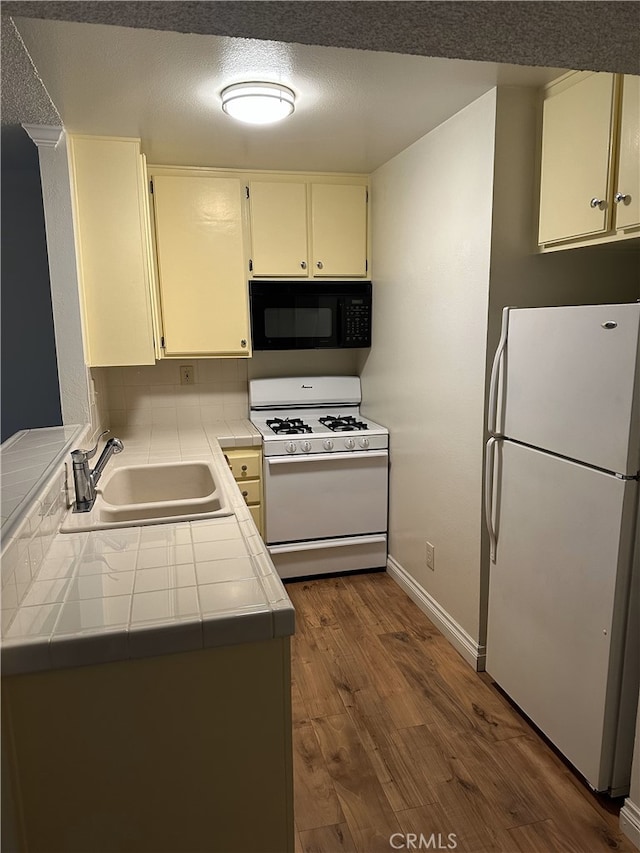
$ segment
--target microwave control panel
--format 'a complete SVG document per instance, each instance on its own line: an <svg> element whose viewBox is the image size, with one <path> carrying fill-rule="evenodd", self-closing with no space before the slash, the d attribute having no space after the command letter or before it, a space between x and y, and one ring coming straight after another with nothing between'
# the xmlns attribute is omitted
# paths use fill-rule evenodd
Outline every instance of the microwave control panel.
<svg viewBox="0 0 640 853"><path fill-rule="evenodd" d="M371 303L362 299L357 299L349 302L345 305L345 337L344 339L346 346L356 347L371 346Z"/></svg>

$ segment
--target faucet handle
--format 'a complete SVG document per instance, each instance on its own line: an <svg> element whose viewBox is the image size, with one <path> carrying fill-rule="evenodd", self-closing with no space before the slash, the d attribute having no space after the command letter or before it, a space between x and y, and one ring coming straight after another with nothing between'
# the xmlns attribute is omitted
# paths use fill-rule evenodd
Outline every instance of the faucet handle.
<svg viewBox="0 0 640 853"><path fill-rule="evenodd" d="M109 433L109 428L100 433L97 438L95 446L92 449L88 450L77 449L71 452L73 462L81 464L93 458L97 451L100 439L105 435Z"/></svg>

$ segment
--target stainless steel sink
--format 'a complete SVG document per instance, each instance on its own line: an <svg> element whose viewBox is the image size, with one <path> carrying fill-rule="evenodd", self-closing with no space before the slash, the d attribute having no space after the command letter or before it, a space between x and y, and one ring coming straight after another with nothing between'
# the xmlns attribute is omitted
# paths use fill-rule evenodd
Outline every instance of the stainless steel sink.
<svg viewBox="0 0 640 853"><path fill-rule="evenodd" d="M68 532L184 521L233 515L212 463L207 461L185 461L174 463L151 464L116 467L105 480L102 487L97 489L97 498L91 511L84 513L69 513L61 528L61 532Z"/></svg>

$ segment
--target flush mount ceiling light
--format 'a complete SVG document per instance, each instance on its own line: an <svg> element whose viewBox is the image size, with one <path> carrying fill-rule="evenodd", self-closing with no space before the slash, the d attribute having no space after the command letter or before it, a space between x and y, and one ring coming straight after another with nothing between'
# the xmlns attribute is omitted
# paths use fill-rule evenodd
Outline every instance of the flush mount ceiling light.
<svg viewBox="0 0 640 853"><path fill-rule="evenodd" d="M266 124L279 121L294 113L295 93L287 87L279 84L264 82L250 82L231 85L222 90L221 94L223 111L237 120L253 124Z"/></svg>

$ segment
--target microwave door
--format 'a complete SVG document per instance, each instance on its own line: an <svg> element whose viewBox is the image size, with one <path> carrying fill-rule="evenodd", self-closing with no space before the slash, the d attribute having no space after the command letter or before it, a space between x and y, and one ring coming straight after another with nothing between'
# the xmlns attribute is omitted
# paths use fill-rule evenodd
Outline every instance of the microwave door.
<svg viewBox="0 0 640 853"><path fill-rule="evenodd" d="M332 348L339 346L339 311L337 297L327 295L308 295L298 292L278 295L276 299L271 296L252 305L253 331L254 349L299 349Z"/></svg>

